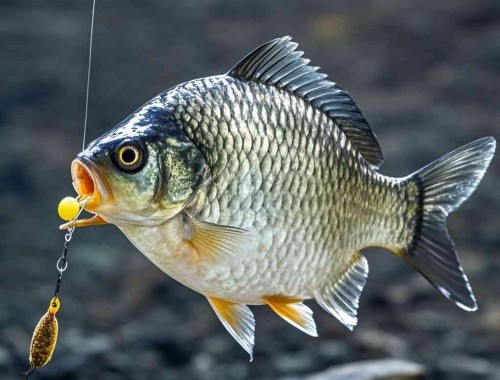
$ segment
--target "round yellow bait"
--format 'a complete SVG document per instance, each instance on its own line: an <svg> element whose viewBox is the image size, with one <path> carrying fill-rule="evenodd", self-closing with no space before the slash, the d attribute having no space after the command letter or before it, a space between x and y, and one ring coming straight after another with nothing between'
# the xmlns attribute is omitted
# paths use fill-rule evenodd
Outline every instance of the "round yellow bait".
<svg viewBox="0 0 500 380"><path fill-rule="evenodd" d="M80 207L79 203L75 198L69 197L64 197L60 202L58 206L58 213L61 218L62 219L66 221L70 221L74 219L78 214Z"/></svg>

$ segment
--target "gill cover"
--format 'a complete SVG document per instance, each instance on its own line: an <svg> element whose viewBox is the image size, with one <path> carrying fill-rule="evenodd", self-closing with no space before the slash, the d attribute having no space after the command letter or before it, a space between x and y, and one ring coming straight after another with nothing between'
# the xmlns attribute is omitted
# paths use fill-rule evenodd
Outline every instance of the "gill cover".
<svg viewBox="0 0 500 380"><path fill-rule="evenodd" d="M167 111L154 100L144 106L104 135L92 142L77 158L91 172L89 176L96 182L93 187L103 189L106 201L91 210L112 223L117 224L125 222L140 224L157 224L167 220L182 210L194 198L196 192L204 182L206 172L204 159L198 149L177 124L169 119Z"/></svg>
<svg viewBox="0 0 500 380"><path fill-rule="evenodd" d="M162 209L176 209L185 207L188 202L193 200L198 189L202 186L206 179L207 173L206 163L200 151L196 146L175 123L170 122L166 125L153 128L159 135L163 135L163 139L159 140L157 156L159 160L158 165L161 179L157 184L156 194L158 203Z"/></svg>

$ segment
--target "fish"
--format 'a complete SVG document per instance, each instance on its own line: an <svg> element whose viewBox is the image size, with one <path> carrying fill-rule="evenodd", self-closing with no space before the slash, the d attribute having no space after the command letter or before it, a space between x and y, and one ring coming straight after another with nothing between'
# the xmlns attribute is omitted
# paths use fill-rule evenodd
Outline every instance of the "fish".
<svg viewBox="0 0 500 380"><path fill-rule="evenodd" d="M388 177L379 172L383 157L380 145L366 118L347 91L310 63L289 35L263 44L242 59L227 74L205 77L177 85L159 94L80 152L72 163L71 172L74 188L93 217L72 222L77 227L112 224L119 228L134 246L167 275L206 297L224 327L253 359L255 320L249 305L266 305L287 322L310 336L318 336L313 314L304 301L313 300L351 330L357 325L359 300L370 269L362 250L369 247L381 247L401 258L419 272L443 295L464 310L475 311L477 303L447 230L446 218L475 191L494 155L496 142L493 137L481 138L447 154L412 174L402 177Z"/></svg>

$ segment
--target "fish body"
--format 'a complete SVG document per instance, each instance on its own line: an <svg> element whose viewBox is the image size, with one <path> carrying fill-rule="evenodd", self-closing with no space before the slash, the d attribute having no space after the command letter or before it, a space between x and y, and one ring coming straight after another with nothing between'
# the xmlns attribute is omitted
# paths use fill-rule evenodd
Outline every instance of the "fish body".
<svg viewBox="0 0 500 380"><path fill-rule="evenodd" d="M239 343L251 354L254 340L254 318L247 305L267 304L288 322L310 335L317 336L312 312L302 301L313 299L350 329L356 325L359 298L368 273L368 264L360 251L369 246L384 247L401 257L426 277L440 292L466 310L476 310L476 302L446 229L446 216L463 202L478 185L494 153L494 138L483 138L456 150L409 176L398 178L387 177L377 172L383 157L377 140L364 116L347 92L311 67L288 36L262 45L237 64L228 74L194 80L174 87L155 97L110 131L90 144L72 164L72 176L77 192L88 199L87 210L96 214L95 218L79 225L110 223L117 226L139 250L168 275L207 297L222 323Z"/></svg>
<svg viewBox="0 0 500 380"><path fill-rule="evenodd" d="M262 295L283 294L301 299L308 299L346 271L361 248L384 242L403 247L410 238L411 224L407 230L401 228L412 202L402 181L382 176L360 156L330 118L303 99L283 90L222 75L194 81L175 87L151 102L145 109L163 106L205 157L210 176L198 194L199 200L188 210L191 217L213 223L241 228L253 232L257 244L240 255L229 255L220 260L212 260L207 264L192 265L193 256L188 254L173 257L165 254L169 249L164 243L172 239L172 230L179 222L173 221L153 228L126 224L119 227L142 252L169 275L199 292L247 304L263 304Z"/></svg>

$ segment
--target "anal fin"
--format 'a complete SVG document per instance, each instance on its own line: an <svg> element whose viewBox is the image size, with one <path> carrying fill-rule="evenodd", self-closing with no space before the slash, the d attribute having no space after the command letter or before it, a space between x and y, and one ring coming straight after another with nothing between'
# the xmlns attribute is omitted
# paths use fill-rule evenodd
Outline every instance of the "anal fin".
<svg viewBox="0 0 500 380"><path fill-rule="evenodd" d="M253 348L254 344L255 322L253 314L247 305L232 302L209 296L207 299L217 315L219 319L227 330L233 337L250 355L250 361L253 361Z"/></svg>
<svg viewBox="0 0 500 380"><path fill-rule="evenodd" d="M359 304L359 298L367 279L368 271L368 263L365 257L357 252L354 256L350 266L340 278L329 283L322 289L315 294L315 298L317 302L321 307L341 321L348 329L353 330L357 323L357 311Z"/></svg>
<svg viewBox="0 0 500 380"><path fill-rule="evenodd" d="M286 321L295 327L309 335L316 337L318 336L312 310L308 307L300 300L289 297L277 295L272 296L264 296L263 299L271 308L275 312Z"/></svg>

